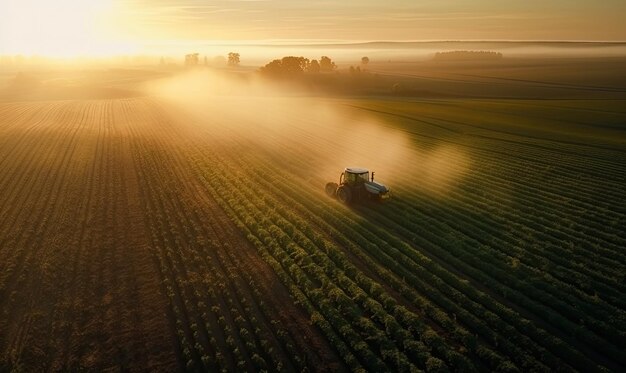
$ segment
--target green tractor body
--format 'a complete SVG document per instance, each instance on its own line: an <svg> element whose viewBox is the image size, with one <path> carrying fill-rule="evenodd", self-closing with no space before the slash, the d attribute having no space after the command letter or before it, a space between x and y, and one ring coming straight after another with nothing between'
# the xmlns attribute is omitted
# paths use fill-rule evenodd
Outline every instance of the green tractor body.
<svg viewBox="0 0 626 373"><path fill-rule="evenodd" d="M335 197L346 204L368 200L383 200L390 198L390 190L384 185L374 181L374 172L371 173L371 180L369 171L367 169L354 167L346 167L340 176L339 183L330 182L326 184L325 191L331 197Z"/></svg>

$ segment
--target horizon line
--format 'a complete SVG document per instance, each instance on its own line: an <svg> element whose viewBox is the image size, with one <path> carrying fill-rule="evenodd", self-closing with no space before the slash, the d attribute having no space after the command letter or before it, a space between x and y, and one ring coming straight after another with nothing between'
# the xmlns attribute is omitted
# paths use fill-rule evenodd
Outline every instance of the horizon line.
<svg viewBox="0 0 626 373"><path fill-rule="evenodd" d="M364 46L380 44L400 44L480 43L526 44L530 43L541 44L557 44L606 45L613 46L626 45L626 40L603 40L543 39L449 39L403 40L352 40L330 39L266 39L264 40L166 40L154 41L145 43L143 51L136 51L136 53L120 53L109 55L83 55L79 53L72 56L55 56L37 53L0 53L0 57L21 57L30 58L37 57L60 60L85 59L104 59L120 57L143 56L156 56L152 51L146 50L159 46L174 46L194 48L203 47L292 47L321 47ZM169 55L165 53L159 55Z"/></svg>

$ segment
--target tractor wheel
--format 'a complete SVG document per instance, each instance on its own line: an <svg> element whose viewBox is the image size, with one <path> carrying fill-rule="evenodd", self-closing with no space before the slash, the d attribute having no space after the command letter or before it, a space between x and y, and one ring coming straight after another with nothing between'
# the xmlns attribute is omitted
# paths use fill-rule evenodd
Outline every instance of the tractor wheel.
<svg viewBox="0 0 626 373"><path fill-rule="evenodd" d="M333 198L337 195L336 194L338 186L336 183L330 182L326 184L325 189L326 194L330 197Z"/></svg>
<svg viewBox="0 0 626 373"><path fill-rule="evenodd" d="M337 190L337 196L339 200L345 204L349 204L350 203L352 199L352 195L351 191L348 187L344 186L340 186Z"/></svg>

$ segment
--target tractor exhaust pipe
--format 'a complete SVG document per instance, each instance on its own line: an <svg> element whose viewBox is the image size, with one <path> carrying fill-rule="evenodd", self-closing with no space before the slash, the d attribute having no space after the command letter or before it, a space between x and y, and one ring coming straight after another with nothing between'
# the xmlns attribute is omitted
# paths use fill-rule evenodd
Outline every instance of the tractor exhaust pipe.
<svg viewBox="0 0 626 373"><path fill-rule="evenodd" d="M371 182L374 182L374 173L372 170L371 178Z"/></svg>

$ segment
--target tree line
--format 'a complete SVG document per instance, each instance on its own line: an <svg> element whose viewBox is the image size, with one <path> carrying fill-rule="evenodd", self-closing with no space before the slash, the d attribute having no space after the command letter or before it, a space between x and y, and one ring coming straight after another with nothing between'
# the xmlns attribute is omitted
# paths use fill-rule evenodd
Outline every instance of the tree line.
<svg viewBox="0 0 626 373"><path fill-rule="evenodd" d="M303 73L322 73L335 71L337 67L336 63L328 56L321 56L319 60L315 59L311 60L302 56L286 56L280 59L275 59L260 68L259 72L269 75L291 75ZM217 61L224 63L230 67L237 67L240 63L240 54L235 52L229 52L227 59L221 56L214 58L213 65ZM199 53L190 53L185 55L184 64L187 68L201 65ZM365 56L361 58L361 64L364 68L370 61L369 57ZM350 66L350 73L361 72L361 67ZM208 59L205 55L202 62L205 66L209 65ZM165 60L162 56L159 64L165 65Z"/></svg>
<svg viewBox="0 0 626 373"><path fill-rule="evenodd" d="M310 60L304 57L287 56L280 59L275 59L264 66L260 68L260 72L269 75L290 75L299 74L305 72L315 73L324 72L332 72L337 68L336 64L327 56L323 56L318 60L316 59Z"/></svg>
<svg viewBox="0 0 626 373"><path fill-rule="evenodd" d="M218 56L213 59L212 64L218 63L219 64L226 62L229 67L235 67L239 66L240 62L240 54L235 52L229 52L228 55L227 60L222 56ZM190 53L185 55L184 65L187 67L192 67L200 65L200 58L199 53ZM209 62L207 56L203 56L203 65L208 66ZM165 65L165 58L161 57L160 62L161 65Z"/></svg>

